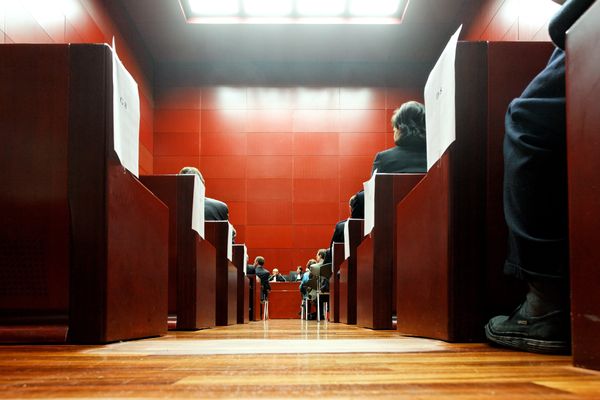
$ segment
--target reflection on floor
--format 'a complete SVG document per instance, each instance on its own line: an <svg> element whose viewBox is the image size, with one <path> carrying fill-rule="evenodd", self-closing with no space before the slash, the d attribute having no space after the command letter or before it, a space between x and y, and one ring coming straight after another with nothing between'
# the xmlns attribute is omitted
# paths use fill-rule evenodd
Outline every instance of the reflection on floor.
<svg viewBox="0 0 600 400"><path fill-rule="evenodd" d="M317 397L322 398L467 399L595 399L600 393L600 376L598 372L573 368L569 356L545 356L497 349L484 344L450 344L426 339L402 337L393 331L373 331L345 325L311 321L287 320L272 320L192 332L171 332L165 337L119 343L103 346L0 346L0 398L275 398L294 398Z"/></svg>

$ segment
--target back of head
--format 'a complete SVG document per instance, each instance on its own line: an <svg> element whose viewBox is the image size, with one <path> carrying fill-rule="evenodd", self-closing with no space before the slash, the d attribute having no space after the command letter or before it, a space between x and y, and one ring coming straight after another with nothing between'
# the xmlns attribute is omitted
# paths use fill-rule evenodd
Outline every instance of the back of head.
<svg viewBox="0 0 600 400"><path fill-rule="evenodd" d="M425 115L425 109L423 104L415 101L410 101L403 104L397 109L394 112L391 121L394 131L394 140L397 146L411 143L420 144L424 144L426 138Z"/></svg>
<svg viewBox="0 0 600 400"><path fill-rule="evenodd" d="M204 181L204 179L202 175L198 169L194 167L190 166L185 166L187 167L183 167L179 172L179 174L188 175L197 175L203 183Z"/></svg>
<svg viewBox="0 0 600 400"><path fill-rule="evenodd" d="M327 253L327 249L319 249L317 253L317 257L319 260L319 262L323 262L323 261L325 258Z"/></svg>
<svg viewBox="0 0 600 400"><path fill-rule="evenodd" d="M260 256L257 256L255 259L255 265L264 266L265 261L264 257Z"/></svg>

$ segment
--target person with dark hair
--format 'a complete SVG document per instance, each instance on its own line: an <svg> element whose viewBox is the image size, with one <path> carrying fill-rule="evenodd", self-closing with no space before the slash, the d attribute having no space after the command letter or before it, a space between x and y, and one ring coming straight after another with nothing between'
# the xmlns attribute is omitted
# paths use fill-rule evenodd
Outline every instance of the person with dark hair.
<svg viewBox="0 0 600 400"><path fill-rule="evenodd" d="M271 290L271 287L269 282L270 272L264 267L265 261L264 257L260 256L256 256L254 263L254 267L256 278L260 281L262 289L261 294L261 301L268 300L268 295Z"/></svg>
<svg viewBox="0 0 600 400"><path fill-rule="evenodd" d="M488 339L497 344L526 351L545 353L569 353L570 347L568 244L567 207L565 61L564 45L566 31L587 9L594 0L570 0L565 3L549 24L549 30L552 41L557 46L544 70L534 78L521 95L510 103L505 120L504 157L504 204L505 218L509 229L508 250L504 268L505 273L527 282L529 290L523 303L512 314L493 317L484 328Z"/></svg>
<svg viewBox="0 0 600 400"><path fill-rule="evenodd" d="M229 218L228 208L227 204L218 200L207 197L205 197L205 220L210 221L215 221L228 220ZM180 170L179 174L193 174L198 176L203 183L205 183L203 176L197 168L189 166L186 166Z"/></svg>
<svg viewBox="0 0 600 400"><path fill-rule="evenodd" d="M364 219L364 192L359 192L351 197L349 201L350 218ZM344 219L346 220L339 221L334 228L334 232L331 239L330 244L328 251L329 253L331 251L331 247L334 242L342 243L345 241L344 234L345 225L348 219ZM326 257L326 262L328 262L327 259L328 257ZM329 256L328 254L330 261L330 253ZM361 202L361 197L363 198Z"/></svg>
<svg viewBox="0 0 600 400"><path fill-rule="evenodd" d="M409 173L422 172L426 172L426 144L425 111L423 104L415 101L410 101L403 104L395 110L391 119L394 136L395 147L391 148L376 154L372 167L371 174L376 170L380 173L399 173L404 172Z"/></svg>

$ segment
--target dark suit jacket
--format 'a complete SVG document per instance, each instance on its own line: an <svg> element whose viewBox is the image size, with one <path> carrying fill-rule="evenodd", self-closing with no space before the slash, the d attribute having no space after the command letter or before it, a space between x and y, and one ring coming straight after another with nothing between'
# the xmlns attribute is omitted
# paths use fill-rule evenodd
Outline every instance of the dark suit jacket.
<svg viewBox="0 0 600 400"><path fill-rule="evenodd" d="M255 268L255 272L256 276L260 279L263 290L263 292L266 291L270 291L271 289L269 282L270 272L263 267L264 266L257 265Z"/></svg>
<svg viewBox="0 0 600 400"><path fill-rule="evenodd" d="M282 275L278 275L276 276L274 281L279 282L286 282L286 280ZM271 281L273 281L273 276L270 277Z"/></svg>
<svg viewBox="0 0 600 400"><path fill-rule="evenodd" d="M205 200L205 220L210 221L217 221L228 220L228 207L225 203L218 200L206 197Z"/></svg>
<svg viewBox="0 0 600 400"><path fill-rule="evenodd" d="M345 239L344 236L344 231L345 225L347 220L343 220L338 222L335 227L333 235L330 244L330 248L333 244L333 242L343 243Z"/></svg>
<svg viewBox="0 0 600 400"><path fill-rule="evenodd" d="M424 143L419 145L406 145L396 146L376 154L371 173L371 175L376 168L379 173L411 173L426 172L427 165L426 160L426 148Z"/></svg>

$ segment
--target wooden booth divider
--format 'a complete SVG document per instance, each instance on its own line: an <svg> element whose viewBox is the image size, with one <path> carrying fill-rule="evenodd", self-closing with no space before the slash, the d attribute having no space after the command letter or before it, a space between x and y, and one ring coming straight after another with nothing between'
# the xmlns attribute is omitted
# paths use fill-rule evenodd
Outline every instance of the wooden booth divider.
<svg viewBox="0 0 600 400"><path fill-rule="evenodd" d="M351 218L347 220L349 237L349 244L350 252L349 257L341 262L339 269L339 322L347 324L356 324L357 306L357 249L364 237L363 230L364 225L364 220L360 219L353 219ZM346 257L342 250L342 258Z"/></svg>
<svg viewBox="0 0 600 400"><path fill-rule="evenodd" d="M397 238L397 328L400 333L452 341L478 341L483 339L483 327L488 318L499 313L510 313L524 296L519 282L511 281L503 276L503 263L506 250L506 231L502 207L502 182L503 170L502 147L505 114L510 101L519 95L531 79L545 66L552 49L551 44L540 42L458 42L456 57L456 140L427 173L424 179L397 206L396 220Z"/></svg>
<svg viewBox="0 0 600 400"><path fill-rule="evenodd" d="M344 260L344 243L334 242L331 249L332 253L332 276L330 282L330 321L338 323L340 322L339 311L339 301L340 267Z"/></svg>
<svg viewBox="0 0 600 400"><path fill-rule="evenodd" d="M216 253L213 245L199 236L192 228L192 215L194 184L194 175L152 175L140 177L141 182L147 187L169 207L169 280L168 306L169 314L176 317L173 328L180 330L191 330L215 327L215 308L211 305L215 295L216 279L215 269Z"/></svg>
<svg viewBox="0 0 600 400"><path fill-rule="evenodd" d="M104 343L166 334L167 323L168 208L121 165L113 148L113 116L112 53L107 45L2 44L0 48L0 135L4 151L0 161L0 207L2 214L0 264L0 325L22 325L35 326L60 322L68 327L67 341L75 343ZM29 336L25 340L46 340Z"/></svg>
<svg viewBox="0 0 600 400"><path fill-rule="evenodd" d="M238 269L228 258L227 254L229 243L229 221L205 221L205 234L207 241L211 243L216 249L216 287L215 296L213 302L215 309L215 322L217 326L223 326L237 324L237 295Z"/></svg>
<svg viewBox="0 0 600 400"><path fill-rule="evenodd" d="M250 309L249 305L250 297L250 279L245 275L244 268L247 262L246 257L246 247L242 244L233 245L233 263L237 269L237 323L242 324L249 322L249 315Z"/></svg>
<svg viewBox="0 0 600 400"><path fill-rule="evenodd" d="M364 238L357 249L357 325L373 329L392 329L395 304L395 288L396 241L395 216L397 203L423 178L424 174L404 174L377 174L375 180L375 225L371 233Z"/></svg>
<svg viewBox="0 0 600 400"><path fill-rule="evenodd" d="M567 146L569 203L570 269L572 333L572 346L573 362L575 366L600 370L600 302L598 296L600 292L600 246L600 157L600 104L598 100L598 91L600 84L600 2L596 1L568 32L567 39L567 93Z"/></svg>

